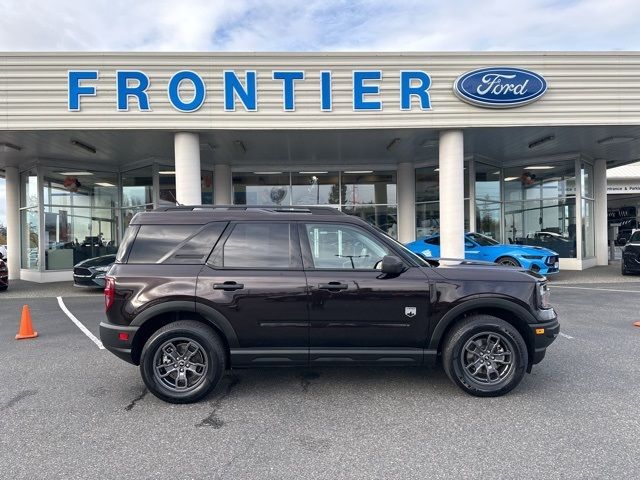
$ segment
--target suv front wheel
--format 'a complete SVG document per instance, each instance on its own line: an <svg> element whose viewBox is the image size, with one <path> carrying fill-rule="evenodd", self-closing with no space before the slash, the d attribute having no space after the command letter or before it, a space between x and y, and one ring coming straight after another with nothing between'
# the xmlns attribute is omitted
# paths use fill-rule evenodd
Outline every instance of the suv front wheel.
<svg viewBox="0 0 640 480"><path fill-rule="evenodd" d="M528 360L527 346L517 329L502 319L488 315L474 315L465 319L453 328L446 338L442 354L444 369L449 378L467 393L477 396L488 397L499 396L507 393L517 386L523 378Z"/></svg>
<svg viewBox="0 0 640 480"><path fill-rule="evenodd" d="M173 403L190 403L199 400L214 389L224 374L226 363L225 349L218 335L211 328L196 321L183 320L169 324L161 328L151 336L143 347L140 364L141 375L150 392L162 400Z"/></svg>

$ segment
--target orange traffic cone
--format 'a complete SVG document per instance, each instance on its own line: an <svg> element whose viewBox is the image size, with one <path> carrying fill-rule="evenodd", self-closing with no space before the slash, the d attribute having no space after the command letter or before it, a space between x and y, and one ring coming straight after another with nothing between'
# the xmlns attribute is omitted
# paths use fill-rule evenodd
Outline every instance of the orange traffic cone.
<svg viewBox="0 0 640 480"><path fill-rule="evenodd" d="M15 338L17 339L23 339L34 338L38 336L37 332L34 331L32 324L30 311L28 305L24 305L22 311L21 320L20 324L19 331Z"/></svg>

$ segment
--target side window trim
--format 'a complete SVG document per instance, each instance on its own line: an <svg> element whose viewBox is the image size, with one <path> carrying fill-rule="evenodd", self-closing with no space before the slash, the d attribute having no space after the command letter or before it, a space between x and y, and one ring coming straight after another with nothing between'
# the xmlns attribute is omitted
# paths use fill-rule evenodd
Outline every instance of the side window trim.
<svg viewBox="0 0 640 480"><path fill-rule="evenodd" d="M254 270L259 270L266 271L270 270L287 271L299 271L303 270L303 264L299 238L299 233L296 227L296 222L290 221L259 221L232 221L227 226L207 260L206 264L211 268L218 270L237 270L241 271ZM239 224L285 224L289 226L290 238L290 244L293 249L292 256L293 266L277 268L275 267L225 267L223 258L225 245L231 235L235 229Z"/></svg>

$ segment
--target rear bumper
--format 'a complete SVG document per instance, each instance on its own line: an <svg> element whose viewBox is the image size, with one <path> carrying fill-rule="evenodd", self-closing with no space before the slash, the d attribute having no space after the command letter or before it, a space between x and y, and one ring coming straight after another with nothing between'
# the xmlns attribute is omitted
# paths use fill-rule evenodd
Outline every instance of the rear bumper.
<svg viewBox="0 0 640 480"><path fill-rule="evenodd" d="M541 362L545 356L547 347L556 339L560 331L560 325L556 316L556 318L548 322L529 325L530 326L534 340L534 349L531 361L532 364L536 364Z"/></svg>
<svg viewBox="0 0 640 480"><path fill-rule="evenodd" d="M135 326L128 326L116 325L106 322L101 322L99 326L100 338L105 348L120 358L130 363L135 364L132 357L132 350L133 340L137 332L139 327ZM128 339L124 340L120 338L120 333L124 334L128 334Z"/></svg>

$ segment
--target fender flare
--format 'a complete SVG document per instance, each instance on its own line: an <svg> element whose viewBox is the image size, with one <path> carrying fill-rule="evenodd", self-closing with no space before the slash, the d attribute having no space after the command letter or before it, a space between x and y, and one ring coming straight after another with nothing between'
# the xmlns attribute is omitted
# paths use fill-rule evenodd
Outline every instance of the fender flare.
<svg viewBox="0 0 640 480"><path fill-rule="evenodd" d="M475 310L479 308L495 308L511 312L524 325L539 322L532 313L525 308L510 300L493 298L477 298L464 301L451 309L441 318L435 327L428 348L433 350L437 350L444 334L454 321L464 313ZM527 333L525 340L531 346L530 330L526 329Z"/></svg>
<svg viewBox="0 0 640 480"><path fill-rule="evenodd" d="M194 301L175 300L157 304L146 309L136 316L131 326L140 327L152 318L165 313L183 311L196 313L200 315L212 326L222 332L230 348L235 348L240 347L236 333L228 319L218 311L213 308L203 304L200 304Z"/></svg>

